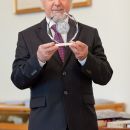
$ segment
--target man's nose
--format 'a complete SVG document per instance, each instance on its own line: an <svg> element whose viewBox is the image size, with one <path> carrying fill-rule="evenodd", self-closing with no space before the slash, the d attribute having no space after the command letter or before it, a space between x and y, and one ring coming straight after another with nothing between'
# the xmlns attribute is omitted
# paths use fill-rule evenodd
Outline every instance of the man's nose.
<svg viewBox="0 0 130 130"><path fill-rule="evenodd" d="M54 4L57 6L59 6L61 4L61 0L54 0Z"/></svg>

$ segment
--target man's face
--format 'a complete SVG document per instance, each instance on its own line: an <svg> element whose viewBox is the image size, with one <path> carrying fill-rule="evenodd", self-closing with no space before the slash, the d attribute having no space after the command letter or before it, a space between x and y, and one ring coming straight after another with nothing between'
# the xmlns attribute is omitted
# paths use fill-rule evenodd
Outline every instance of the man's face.
<svg viewBox="0 0 130 130"><path fill-rule="evenodd" d="M41 0L43 7L47 16L49 17L58 16L59 15L60 16L64 14L64 12L67 12L68 13L70 9L71 5L71 0Z"/></svg>

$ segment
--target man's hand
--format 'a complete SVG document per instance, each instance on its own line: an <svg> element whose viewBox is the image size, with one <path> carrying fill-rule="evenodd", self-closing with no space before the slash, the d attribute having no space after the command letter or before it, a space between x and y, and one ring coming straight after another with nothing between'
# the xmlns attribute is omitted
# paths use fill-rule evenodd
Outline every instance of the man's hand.
<svg viewBox="0 0 130 130"><path fill-rule="evenodd" d="M75 56L78 60L85 60L83 59L87 58L88 52L88 46L86 44L79 41L74 42L74 41L71 42L73 43L69 46L73 52Z"/></svg>
<svg viewBox="0 0 130 130"><path fill-rule="evenodd" d="M37 56L40 61L44 63L44 62L48 61L57 50L58 49L57 45L56 47L54 42L49 43L43 44L39 46L37 52Z"/></svg>

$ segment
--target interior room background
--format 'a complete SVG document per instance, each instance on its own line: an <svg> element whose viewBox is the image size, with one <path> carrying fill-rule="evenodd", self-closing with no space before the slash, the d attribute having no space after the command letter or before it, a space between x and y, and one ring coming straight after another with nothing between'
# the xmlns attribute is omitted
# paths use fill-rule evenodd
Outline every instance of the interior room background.
<svg viewBox="0 0 130 130"><path fill-rule="evenodd" d="M127 106L127 111L130 112L130 12L130 0L92 0L92 6L75 9L71 9L71 14L75 16L78 21L83 23L97 28L99 32L101 38L109 61L114 71L114 74L111 81L105 86L100 86L93 83L94 94L96 99L102 98L112 100L118 102L124 102ZM22 100L29 99L30 93L29 89L25 90L20 90L15 87L14 86L10 79L10 76L12 67L12 63L14 59L15 51L17 40L18 32L24 29L41 21L45 16L44 12L28 14L18 15L13 14L13 4L12 0L1 0L0 3L0 101L17 100Z"/></svg>

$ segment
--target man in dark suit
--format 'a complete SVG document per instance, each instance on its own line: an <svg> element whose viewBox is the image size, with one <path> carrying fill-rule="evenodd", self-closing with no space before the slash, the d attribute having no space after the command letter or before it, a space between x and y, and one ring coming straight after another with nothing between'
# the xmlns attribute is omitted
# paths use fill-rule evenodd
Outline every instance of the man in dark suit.
<svg viewBox="0 0 130 130"><path fill-rule="evenodd" d="M13 69L12 73L11 78L13 82L19 89L23 89L30 88L31 92L31 96L30 105L31 111L29 119L29 130L97 130L97 120L94 107L94 101L92 85L92 81L98 84L103 85L107 84L111 78L113 72L108 62L104 52L100 38L96 29L80 23L78 23L79 31L75 39L71 42L72 44L66 47L62 48L57 46L55 42L51 40L51 39L47 33L47 29L49 28L48 24L47 24L52 16L61 16L66 12L68 13L70 9L71 4L70 0L41 0L45 10L46 18L42 22L27 29L19 33L17 46L15 58L13 65ZM72 28L73 24L70 24L70 29L67 35L61 35L64 41L71 35L73 31ZM52 35L55 35L53 31L51 28ZM60 55L60 50L62 51L62 55ZM68 17L68 24L70 21ZM51 21L55 23L52 19Z"/></svg>

